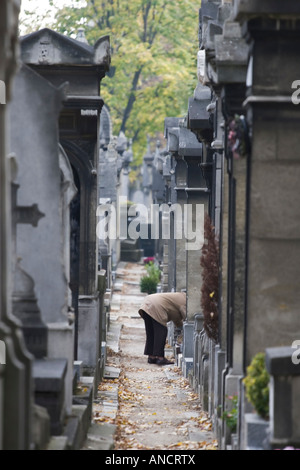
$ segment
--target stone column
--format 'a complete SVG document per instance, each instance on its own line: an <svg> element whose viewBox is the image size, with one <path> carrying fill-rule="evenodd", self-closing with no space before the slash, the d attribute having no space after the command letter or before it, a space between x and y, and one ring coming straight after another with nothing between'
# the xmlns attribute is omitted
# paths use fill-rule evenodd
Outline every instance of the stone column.
<svg viewBox="0 0 300 470"><path fill-rule="evenodd" d="M202 143L199 142L195 134L185 127L181 127L179 135L179 148L178 153L184 160L186 166L184 169L183 178L178 179L185 191L185 196L183 208L183 233L184 237L182 246L185 256L186 282L187 302L187 320L184 325L183 346L183 367L184 375L187 376L189 371L193 366L194 357L193 333L194 335L194 321L195 315L201 311L201 297L202 273L200 261L204 239L204 214L207 210L208 194L208 190L202 172L201 164L202 160ZM178 182L176 188L180 188Z"/></svg>
<svg viewBox="0 0 300 470"><path fill-rule="evenodd" d="M300 116L298 106L292 103L293 84L299 77L298 65L300 58L299 44L300 36L299 20L300 18L299 5L294 2L259 1L251 0L235 2L236 19L241 22L250 42L252 54L249 62L247 99L245 103L251 128L252 142L252 150L248 165L248 220L247 235L248 239L247 308L246 339L245 350L247 365L256 353L266 348L293 344L300 326L299 308L300 302L300 264L300 194L299 190L300 168L299 134ZM265 67L268 63L268 74Z"/></svg>
<svg viewBox="0 0 300 470"><path fill-rule="evenodd" d="M164 175L166 179L167 187L166 201L162 208L162 234L163 238L165 233L168 235L166 239L166 243L168 246L167 253L168 251L168 291L171 292L176 290L176 281L177 277L176 272L177 263L176 250L176 241L174 233L174 220L173 213L169 210L177 204L176 178L175 174L176 170L176 156L178 152L179 118L165 118L165 124L164 135L167 141L167 149L168 155L166 158L164 169Z"/></svg>
<svg viewBox="0 0 300 470"><path fill-rule="evenodd" d="M237 395L241 406L243 398L241 380L243 376L244 363L243 339L245 323L245 293L246 271L246 192L248 143L247 126L244 116L243 102L245 98L248 54L248 46L242 35L240 25L230 17L224 22L223 34L215 37L216 59L216 67L218 74L218 87L222 87L218 102L218 107L221 114L218 121L223 120L226 134L226 141L223 182L222 253L223 268L222 273L222 293L223 297L222 308L222 318L226 320L226 329L222 328L222 344L226 346L226 374L224 384L224 408L230 411L231 401L225 397ZM236 144L237 133L245 129L243 147ZM238 419L237 430L238 436L240 436L240 422Z"/></svg>
<svg viewBox="0 0 300 470"><path fill-rule="evenodd" d="M183 157L187 167L187 174L185 190L186 196L186 203L184 207L184 221L185 249L187 277L186 290L187 288L187 320L193 323L195 314L200 312L202 278L200 261L204 239L204 213L207 212L209 190L204 179L201 165L203 157L202 152L202 143L199 142L194 134L189 129L181 128L180 133L179 155Z"/></svg>
<svg viewBox="0 0 300 470"><path fill-rule="evenodd" d="M176 291L179 292L186 289L187 283L186 249L186 241L184 235L184 211L187 204L187 195L186 191L187 183L187 166L185 161L180 157L176 157L175 181L176 183L175 189L176 193L176 208L179 208L176 212L176 219L174 219L174 233L178 235L175 236L176 270L175 281Z"/></svg>
<svg viewBox="0 0 300 470"><path fill-rule="evenodd" d="M187 126L197 137L198 141L202 143L202 149L200 162L198 158L198 172L193 169L196 163L193 159L189 159L189 172L191 177L196 176L197 181L189 180L189 186L193 190L188 192L190 202L195 198L205 206L205 213L209 214L213 222L220 219L220 201L216 194L220 194L220 182L217 173L216 165L214 165L210 145L213 139L214 130L213 129L214 115L211 111L212 107L212 90L207 86L203 85L201 73L198 68L198 82L193 97L189 99L189 105L187 119ZM194 375L195 384L203 406L212 410L214 381L214 358L211 354L212 350L211 343L208 351L205 330L199 330L200 326L201 324L203 329L203 314L196 314L195 328L199 331L195 338ZM199 255L199 259L197 259L199 278L198 294L196 296L199 312L201 312L201 302L202 268L200 267L201 249ZM193 269L189 271L191 279L192 277ZM218 164L218 172L221 173L221 168ZM194 261L192 256L190 256L190 263ZM216 216L217 208L218 206L218 215ZM191 303L187 306L191 308ZM189 302L190 296L187 297ZM204 52L200 50L200 54Z"/></svg>
<svg viewBox="0 0 300 470"><path fill-rule="evenodd" d="M169 260L168 267L168 289L170 292L176 290L176 241L174 237L174 218L170 218L170 215L168 215L169 219L170 229L171 236L169 237L168 244L168 256ZM176 160L174 156L170 156L170 173L171 175L169 183L169 191L167 203L170 208L172 205L177 203L177 193L175 189L176 185L175 176Z"/></svg>
<svg viewBox="0 0 300 470"><path fill-rule="evenodd" d="M169 244L170 240L162 240L163 246L163 250L162 273L162 292L169 292L169 285L173 277L171 273L171 267L174 266L169 264ZM163 170L162 174L165 184L165 195L164 204L167 204L169 200L171 180L171 156L168 154L166 154L163 164ZM160 222L161 222L161 229L164 222L164 210L162 210Z"/></svg>

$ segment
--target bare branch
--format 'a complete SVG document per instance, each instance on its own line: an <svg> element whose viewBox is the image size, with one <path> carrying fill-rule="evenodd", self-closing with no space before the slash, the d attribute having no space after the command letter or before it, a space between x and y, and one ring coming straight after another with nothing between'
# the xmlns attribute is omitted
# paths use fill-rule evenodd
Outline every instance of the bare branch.
<svg viewBox="0 0 300 470"><path fill-rule="evenodd" d="M98 8L95 3L95 0L90 0L95 14L96 20L97 26L98 24L99 29L110 28L111 28L110 18L113 14L113 7L111 10L107 10L106 15L106 16L101 15ZM102 9L104 13L105 11L107 6L105 2L102 2ZM110 4L113 5L112 1L110 1Z"/></svg>

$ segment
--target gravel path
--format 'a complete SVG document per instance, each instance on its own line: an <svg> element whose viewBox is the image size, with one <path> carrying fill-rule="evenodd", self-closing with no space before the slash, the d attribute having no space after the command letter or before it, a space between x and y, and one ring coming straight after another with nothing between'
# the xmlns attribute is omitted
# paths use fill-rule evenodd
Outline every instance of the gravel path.
<svg viewBox="0 0 300 470"><path fill-rule="evenodd" d="M177 450L217 450L217 444L211 429L211 422L206 413L202 412L198 397L191 388L188 382L182 375L181 371L176 365L160 367L154 364L147 364L147 357L143 355L145 339L144 323L138 314L138 308L144 296L140 293L139 282L140 278L144 273L144 267L139 264L123 263L117 272L117 280L113 297L111 313L111 326L120 329L119 342L117 346L108 350L107 366L112 368L116 367L121 370L118 379L105 379L99 388L105 391L118 389L118 409L115 415L111 417L110 422L116 425L116 431L114 439L114 450L140 449L149 450L164 450L168 449ZM167 347L166 354L168 358L172 357L172 349ZM100 418L98 412L98 421L110 418Z"/></svg>

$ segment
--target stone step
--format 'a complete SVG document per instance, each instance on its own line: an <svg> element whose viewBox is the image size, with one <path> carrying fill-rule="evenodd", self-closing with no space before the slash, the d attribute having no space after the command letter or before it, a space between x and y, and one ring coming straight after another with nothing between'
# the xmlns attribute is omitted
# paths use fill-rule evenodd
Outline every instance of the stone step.
<svg viewBox="0 0 300 470"><path fill-rule="evenodd" d="M46 450L68 450L68 437L66 436L52 436L47 446Z"/></svg>
<svg viewBox="0 0 300 470"><path fill-rule="evenodd" d="M107 423L95 424L97 423L92 423L89 429L87 434L87 438L81 450L112 450L114 446L114 437L116 430L116 425L111 424Z"/></svg>
<svg viewBox="0 0 300 470"><path fill-rule="evenodd" d="M81 448L85 440L91 421L90 411L86 405L73 405L72 410L72 414L67 418L66 423L64 430L63 436L67 437L67 450L77 450Z"/></svg>

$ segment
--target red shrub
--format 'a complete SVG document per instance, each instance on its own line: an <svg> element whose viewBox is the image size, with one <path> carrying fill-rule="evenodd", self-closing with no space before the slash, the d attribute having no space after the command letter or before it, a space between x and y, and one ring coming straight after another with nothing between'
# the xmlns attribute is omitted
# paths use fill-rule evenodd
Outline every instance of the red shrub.
<svg viewBox="0 0 300 470"><path fill-rule="evenodd" d="M201 305L204 318L204 328L209 338L213 340L216 344L218 341L218 306L219 284L219 247L218 240L215 233L215 229L212 224L209 216L206 213L205 220L205 242L202 251L201 261L203 282L201 292L202 293L201 300Z"/></svg>

